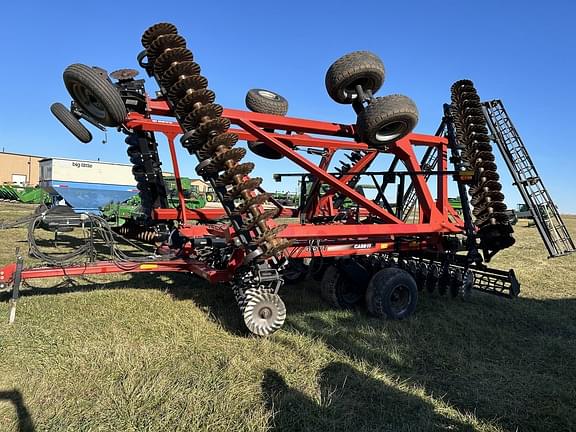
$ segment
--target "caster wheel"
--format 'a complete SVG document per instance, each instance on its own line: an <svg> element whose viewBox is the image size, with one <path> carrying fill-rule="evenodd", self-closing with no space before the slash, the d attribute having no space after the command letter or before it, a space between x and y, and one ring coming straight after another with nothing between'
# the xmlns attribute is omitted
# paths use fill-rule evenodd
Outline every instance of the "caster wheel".
<svg viewBox="0 0 576 432"><path fill-rule="evenodd" d="M345 55L337 60L331 65L326 74L325 81L326 88L330 97L337 102L343 104L351 104L358 96L356 88L359 84L365 92L370 90L373 94L378 91L384 82L385 74L385 69L383 64L379 57L372 53L367 51L357 51Z"/></svg>
<svg viewBox="0 0 576 432"><path fill-rule="evenodd" d="M102 77L94 68L81 64L74 64L67 67L63 75L65 85L70 95L83 112L93 118L96 122L106 126L117 126L123 123L127 113L125 105L117 89L107 80Z"/></svg>
<svg viewBox="0 0 576 432"><path fill-rule="evenodd" d="M92 136L90 132L63 104L59 103L53 103L50 108L51 112L77 139L83 143L87 143L92 140Z"/></svg>
<svg viewBox="0 0 576 432"><path fill-rule="evenodd" d="M252 89L247 92L245 100L247 108L254 112L266 114L285 116L288 110L288 102L283 96L271 91L263 89ZM252 152L261 157L274 160L282 159L283 155L267 145L263 142L255 141L248 141L248 147ZM269 132L274 132L270 129L265 129Z"/></svg>

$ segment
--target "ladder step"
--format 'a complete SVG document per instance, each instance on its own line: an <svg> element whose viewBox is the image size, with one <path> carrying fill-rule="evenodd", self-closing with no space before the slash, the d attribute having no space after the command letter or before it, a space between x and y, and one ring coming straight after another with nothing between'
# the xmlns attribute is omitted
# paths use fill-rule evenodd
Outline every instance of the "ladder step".
<svg viewBox="0 0 576 432"><path fill-rule="evenodd" d="M528 207L534 209L533 216L536 220L539 231L549 252L552 257L564 255L575 251L576 249L568 231L544 186L531 160L528 152L500 100L484 102L485 116L490 128L491 138L498 146L514 179L514 185L519 188L520 193Z"/></svg>

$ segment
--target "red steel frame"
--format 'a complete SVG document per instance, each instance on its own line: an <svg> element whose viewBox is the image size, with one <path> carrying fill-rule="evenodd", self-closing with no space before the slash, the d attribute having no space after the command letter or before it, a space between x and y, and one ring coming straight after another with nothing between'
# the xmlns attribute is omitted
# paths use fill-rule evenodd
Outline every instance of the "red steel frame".
<svg viewBox="0 0 576 432"><path fill-rule="evenodd" d="M333 216L332 199L336 192L344 195L358 205L361 217L377 217L382 223L357 223L353 220L327 224L299 223L289 224L278 236L293 240L292 246L286 250L288 256L296 258L361 255L391 251L442 250L441 235L463 233L463 222L447 201L447 138L412 133L389 146L386 152L399 158L411 174L419 205L419 221L415 224L407 224L347 184L356 174L360 174L370 166L378 154L365 144L355 141L355 126L264 114L226 108L222 114L236 126L230 129L242 140L263 142L293 162L315 178L318 184L325 183L332 188L305 210L307 222L314 216ZM153 217L158 220L179 220L181 233L189 238L211 235L230 238L234 235L230 228L202 225L187 225L188 220L208 221L226 216L223 208L186 210L174 141L182 131L177 122L152 119L151 116L172 116L166 101L155 99L148 99L149 116L131 112L125 122L126 128L163 133L167 137L178 191L180 207L176 209L155 209ZM178 259L161 261L124 263L120 266L112 262L99 262L64 268L39 268L22 270L22 279L127 272L192 272L212 282L222 282L230 279L244 257L239 248L225 270L215 270L194 259ZM437 199L434 201L423 174L413 146L434 146L438 151ZM328 172L328 166L336 150L364 150L364 157L339 179ZM297 151L297 147L325 149L325 155L318 166ZM17 265L11 264L0 269L0 285L12 280ZM296 216L288 209L283 209L280 216Z"/></svg>
<svg viewBox="0 0 576 432"><path fill-rule="evenodd" d="M447 200L447 175L437 175L437 201L434 200L424 177L420 175L412 175L420 208L420 224L406 224L349 186L348 181L356 174L361 173L371 164L378 154L363 143L355 142L355 126L249 112L241 110L225 109L223 115L238 127L229 129L238 135L240 140L264 142L316 178L332 187L331 192L320 199L320 203L308 215L309 220L311 216L323 214L323 204L337 191L348 197L371 215L379 218L386 223L374 225L354 225L333 224L338 227L336 232L331 229L332 236L341 238L342 234L355 236L398 235L422 235L436 233L462 233L463 223ZM409 172L418 173L422 171L412 146L432 146L437 148L440 154L438 172L443 174L447 169L447 139L443 137L418 134L411 134L388 147L387 152L396 156L403 162ZM327 168L332 154L337 150L363 150L368 152L354 168L340 179L328 173ZM126 127L163 132L168 136L170 149L173 153L173 137L182 132L177 122L166 122L154 120L132 112L127 119ZM280 235L285 238L314 240L325 234L320 226L309 224L292 224ZM294 147L318 148L327 150L328 154L318 166L296 151ZM167 116L172 114L164 100L149 100L150 114ZM219 214L217 209L200 209L189 213L189 217L196 219L208 219ZM160 219L175 215L175 211L158 209L155 215ZM350 139L320 138L309 134ZM275 132L264 131L272 128ZM222 209L220 215L225 216ZM174 155L173 162L177 163Z"/></svg>

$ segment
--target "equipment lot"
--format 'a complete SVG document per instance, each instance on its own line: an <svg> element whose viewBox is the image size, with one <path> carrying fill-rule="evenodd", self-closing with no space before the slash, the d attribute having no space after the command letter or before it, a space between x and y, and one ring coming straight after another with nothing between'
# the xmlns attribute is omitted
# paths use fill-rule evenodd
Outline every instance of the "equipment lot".
<svg viewBox="0 0 576 432"><path fill-rule="evenodd" d="M313 281L282 288L289 315L283 328L266 340L245 335L232 292L184 275L163 276L142 274L81 279L76 287L23 289L14 326L8 326L8 294L0 292L0 430L13 430L208 430L212 431L317 430L536 430L574 430L576 418L573 408L576 395L576 255L549 260L539 235L523 221L515 226L517 246L499 253L492 265L502 269L514 268L523 287L519 299L509 300L476 293L470 302L422 293L417 314L406 321L382 321L359 312L331 310L309 288ZM1 265L14 261L14 247L26 248L26 229L2 230ZM0 203L0 221L13 220L33 212L34 206ZM576 232L576 217L564 218L572 234Z"/></svg>

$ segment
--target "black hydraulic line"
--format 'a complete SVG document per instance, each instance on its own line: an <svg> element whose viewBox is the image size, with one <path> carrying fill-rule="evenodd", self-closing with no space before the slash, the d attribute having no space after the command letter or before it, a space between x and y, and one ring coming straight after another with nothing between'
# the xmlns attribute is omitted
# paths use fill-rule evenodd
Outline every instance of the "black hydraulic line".
<svg viewBox="0 0 576 432"><path fill-rule="evenodd" d="M405 180L405 176L401 175L400 178L399 184L397 190L396 214L396 217L401 220L403 219L403 213L402 215L403 205L404 192Z"/></svg>
<svg viewBox="0 0 576 432"><path fill-rule="evenodd" d="M306 206L307 195L306 186L306 176L302 176L301 180L300 181L300 200L298 210L300 217L300 223L303 224L306 222L306 219L304 211Z"/></svg>

